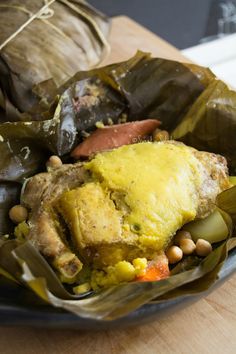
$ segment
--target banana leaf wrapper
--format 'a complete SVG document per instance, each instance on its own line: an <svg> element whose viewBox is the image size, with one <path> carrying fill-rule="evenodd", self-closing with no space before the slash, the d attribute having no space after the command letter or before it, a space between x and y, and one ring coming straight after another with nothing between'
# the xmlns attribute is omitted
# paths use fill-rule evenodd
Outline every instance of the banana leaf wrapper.
<svg viewBox="0 0 236 354"><path fill-rule="evenodd" d="M21 112L31 111L32 107L38 103L38 99L34 92L34 86L43 81L51 79L51 86L58 87L72 76L79 70L86 70L98 65L109 50L107 39L110 25L107 17L82 0L56 0L43 15L37 17L12 39L0 52L0 120L15 121L21 119ZM0 45L4 42L24 24L32 15L37 13L46 3L42 0L2 0L0 6Z"/></svg>
<svg viewBox="0 0 236 354"><path fill-rule="evenodd" d="M207 257L197 265L179 273L175 274L168 278L157 282L134 282L113 287L94 294L89 294L82 296L73 295L64 288L46 261L35 249L29 242L20 245L14 240L3 242L0 246L0 273L14 282L19 282L32 290L43 300L55 306L72 312L82 317L100 320L113 320L123 316L152 300L159 303L165 301L181 296L195 294L207 290L215 281L227 255L229 250L236 246L236 238L231 238L219 246ZM5 285L6 282L0 283L0 288Z"/></svg>
<svg viewBox="0 0 236 354"><path fill-rule="evenodd" d="M234 94L227 96L228 88L207 69L194 65L184 64L163 59L152 59L149 54L138 52L136 56L127 61L102 68L79 72L57 89L50 79L34 87L39 103L31 113L24 114L15 122L7 122L0 124L0 152L2 157L0 164L1 195L9 196L1 205L1 211L5 213L1 219L0 230L1 234L6 234L6 229L10 231L4 220L10 205L14 204L19 194L19 187L26 178L41 170L48 156L53 153L59 155L65 160L72 149L82 139L83 133L93 131L97 122L108 124L110 118L116 123L123 119L134 120L153 118L161 120L163 129L167 129L175 134L195 105L200 103L199 110L203 122L208 117L207 108L211 101L212 87L219 84L223 88L222 99L218 90L218 99L222 104L219 113L219 120L223 125L228 116L228 130L233 129L235 118L233 112L230 117L226 114L228 106L236 106ZM217 246L211 254L203 260L189 257L179 268L174 269L171 277L157 282L131 283L113 287L95 294L87 294L83 297L73 295L63 287L54 272L45 260L28 242L20 244L15 240L2 240L0 247L0 271L3 276L0 280L0 287L4 288L7 277L9 282L20 283L31 289L42 299L47 302L85 317L110 320L120 317L152 300L165 301L183 295L189 295L206 290L215 283L220 269L230 249L236 246L235 238L230 238ZM218 196L217 205L231 216L235 224L235 187ZM222 153L225 142L218 134L215 152ZM202 150L211 150L204 140ZM228 147L233 146L234 141L227 140ZM232 230L229 226L229 237ZM196 146L195 140L191 145Z"/></svg>
<svg viewBox="0 0 236 354"><path fill-rule="evenodd" d="M55 154L65 157L80 140L84 131L89 132L95 129L95 123L100 122L107 124L110 119L116 124L124 115L130 120L138 120L146 118L155 118L162 121L162 128L171 129L176 126L183 116L188 108L192 106L196 99L203 91L205 87L200 79L186 66L180 63L163 59L152 59L149 54L139 52L136 56L125 62L112 65L102 68L79 72L66 83L57 89L52 85L50 79L36 86L35 91L40 101L39 105L35 109L32 115L24 113L24 118L14 122L5 122L0 125L0 151L2 158L0 162L0 181L16 181L21 182L25 178L32 175L41 168L43 162L45 162L49 154ZM203 77L206 69L200 69ZM34 121L34 114L38 116Z"/></svg>
<svg viewBox="0 0 236 354"><path fill-rule="evenodd" d="M198 98L172 133L173 139L179 140L200 150L204 150L220 154L227 158L232 174L236 174L236 95L236 91L231 90L223 81L214 79Z"/></svg>
<svg viewBox="0 0 236 354"><path fill-rule="evenodd" d="M236 223L236 185L228 190L225 191L218 195L217 200L217 205L221 207L220 208L230 215L235 225Z"/></svg>

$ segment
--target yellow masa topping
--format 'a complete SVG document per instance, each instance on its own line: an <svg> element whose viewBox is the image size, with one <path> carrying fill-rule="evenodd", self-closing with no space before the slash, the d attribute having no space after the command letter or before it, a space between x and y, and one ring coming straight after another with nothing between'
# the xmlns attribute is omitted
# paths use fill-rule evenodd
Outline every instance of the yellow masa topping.
<svg viewBox="0 0 236 354"><path fill-rule="evenodd" d="M118 284L124 282L128 282L134 280L136 276L144 275L147 265L147 258L135 258L132 263L125 261L121 261L117 263L113 266L105 267L103 271L97 270L93 270L91 280L92 289L96 289L100 287L106 287Z"/></svg>
<svg viewBox="0 0 236 354"><path fill-rule="evenodd" d="M151 143L148 142L124 146L114 150L96 155L94 159L85 164L85 168L92 172L94 180L100 183L104 191L110 191L112 199L112 194L122 196L122 203L127 206L128 212L123 213L122 222L122 230L121 241L143 248L151 248L155 250L163 249L170 238L182 225L194 219L196 215L198 204L198 191L201 181L201 176L199 172L199 163L192 152L190 148L184 145L171 143Z"/></svg>

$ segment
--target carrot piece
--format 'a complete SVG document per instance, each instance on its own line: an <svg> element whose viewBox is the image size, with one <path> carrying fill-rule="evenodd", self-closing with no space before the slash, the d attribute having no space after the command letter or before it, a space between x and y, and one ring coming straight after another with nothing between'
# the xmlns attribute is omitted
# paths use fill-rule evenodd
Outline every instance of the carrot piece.
<svg viewBox="0 0 236 354"><path fill-rule="evenodd" d="M147 266L145 274L141 276L136 277L136 280L141 282L146 281L156 281L167 278L170 274L168 263L168 258L164 254L157 256L153 261L149 262L148 266Z"/></svg>
<svg viewBox="0 0 236 354"><path fill-rule="evenodd" d="M100 128L96 130L87 138L81 143L71 152L71 156L76 159L88 157L96 153L108 150L141 141L144 137L150 134L160 125L160 121L152 119L146 119L148 120L137 121L114 125L112 126L105 126L104 128Z"/></svg>

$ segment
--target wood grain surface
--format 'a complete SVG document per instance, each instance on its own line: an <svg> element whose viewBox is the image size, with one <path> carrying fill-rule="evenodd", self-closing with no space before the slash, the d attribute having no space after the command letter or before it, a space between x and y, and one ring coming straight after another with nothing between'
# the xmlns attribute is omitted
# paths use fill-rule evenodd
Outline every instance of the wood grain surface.
<svg viewBox="0 0 236 354"><path fill-rule="evenodd" d="M104 354L155 354L159 353L164 354L236 354L236 274L222 286L203 299L188 307L164 318L143 326L129 329L98 332L83 332L67 330L55 330L9 327L0 327L0 354ZM109 63L127 59L140 49L152 52L156 56L179 60L185 60L180 52L164 41L129 19L125 17L116 17L113 22L111 37L112 48L110 56L106 59L105 63Z"/></svg>

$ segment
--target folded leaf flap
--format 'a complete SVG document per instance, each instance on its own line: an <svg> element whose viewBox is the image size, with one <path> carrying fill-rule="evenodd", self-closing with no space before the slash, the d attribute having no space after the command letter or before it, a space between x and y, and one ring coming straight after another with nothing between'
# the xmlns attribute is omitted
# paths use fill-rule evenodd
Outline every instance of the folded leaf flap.
<svg viewBox="0 0 236 354"><path fill-rule="evenodd" d="M185 66L189 68L192 73L194 73L204 86L205 87L207 87L216 77L210 69L195 64L189 63L184 63Z"/></svg>
<svg viewBox="0 0 236 354"><path fill-rule="evenodd" d="M65 299L77 299L80 297L71 294L67 291L65 289L57 276L50 266L40 253L35 249L29 241L28 241L12 250L12 254L19 264L24 268L24 263L29 264L30 266L30 272L32 272L33 276L37 278L44 278L49 290L56 296ZM25 267L25 274L21 275L21 278L27 283L28 281Z"/></svg>
<svg viewBox="0 0 236 354"><path fill-rule="evenodd" d="M112 320L125 315L151 300L162 296L162 301L168 299L169 293L175 289L176 293L175 297L183 294L187 295L191 293L205 290L213 284L227 254L227 242L218 247L196 267L174 275L166 279L156 282L135 282L112 287L84 299L75 300L75 296L69 294L62 286L60 282L47 263L33 246L28 242L15 248L14 241L8 241L8 246L4 249L0 244L0 250L1 254L8 258L14 257L20 265L22 273L19 278L43 299L56 307L60 307L75 313L80 316L96 319L101 319ZM202 279L209 274L206 281L203 286L202 282L196 280ZM232 246L232 239L228 241ZM189 284L186 288L182 286ZM236 247L235 241L233 246ZM167 298L164 297L167 293Z"/></svg>
<svg viewBox="0 0 236 354"><path fill-rule="evenodd" d="M209 85L194 103L176 128L172 133L172 137L198 149L221 154L227 157L232 170L234 170L236 166L236 96L236 92L228 88L226 84L219 80L214 80Z"/></svg>
<svg viewBox="0 0 236 354"><path fill-rule="evenodd" d="M78 73L59 89L62 90L71 85L73 82L87 78L92 76L97 77L103 82L107 83L111 87L121 93L127 103L129 120L139 120L144 118L155 118L160 119L163 123L163 128L168 129L175 127L180 119L187 109L202 92L205 87L201 81L188 67L181 63L174 61L158 58L151 58L150 54L138 51L136 55L127 61L101 68L88 72L82 72ZM209 83L206 79L203 83Z"/></svg>
<svg viewBox="0 0 236 354"><path fill-rule="evenodd" d="M223 210L231 216L235 224L236 222L236 186L233 187L225 191L218 195L217 200L217 205Z"/></svg>
<svg viewBox="0 0 236 354"><path fill-rule="evenodd" d="M117 123L124 113L130 120L141 119L150 117L161 120L163 127L175 126L189 106L202 91L204 87L195 75L186 67L180 63L163 59L152 59L148 53L138 52L135 57L125 62L111 65L106 67L78 73L57 91L57 95L53 103L51 100L56 91L55 84L52 80L34 86L33 90L40 98L40 105L36 107L32 115L21 115L21 122L7 122L0 125L0 151L2 158L0 164L0 179L6 181L21 180L37 172L50 153L61 156L68 154L75 145L83 131L90 131L94 129L97 122L102 122L106 124L110 121ZM40 121L34 121L34 113L37 118L42 117ZM42 112L47 107L48 111Z"/></svg>

